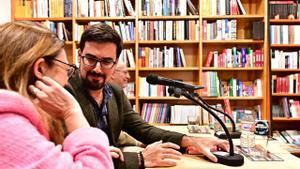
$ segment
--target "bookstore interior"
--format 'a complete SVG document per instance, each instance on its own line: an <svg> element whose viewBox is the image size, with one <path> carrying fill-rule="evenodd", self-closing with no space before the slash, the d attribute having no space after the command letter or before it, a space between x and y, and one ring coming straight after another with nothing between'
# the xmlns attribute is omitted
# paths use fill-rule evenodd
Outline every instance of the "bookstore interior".
<svg viewBox="0 0 300 169"><path fill-rule="evenodd" d="M212 131L222 130L215 119L206 109L181 95L175 95L176 89L185 86L200 86L201 89L193 91L210 106L231 131L230 116L236 126L238 132L241 128L243 116L250 113L255 120L256 134L267 135L272 139L276 139L290 152L299 157L300 153L300 0L11 0L11 19L15 21L22 20L28 20L41 23L57 34L59 38L65 40L68 59L71 63L78 64L77 56L81 34L90 25L101 23L106 23L115 29L123 39L124 48L119 59L127 64L131 79L128 85L124 90L136 112L147 122L157 126L188 126L191 116L196 117L196 125L188 129L191 133L195 132L206 133ZM149 75L165 81L156 85L149 83ZM267 128L263 133L260 128Z"/></svg>

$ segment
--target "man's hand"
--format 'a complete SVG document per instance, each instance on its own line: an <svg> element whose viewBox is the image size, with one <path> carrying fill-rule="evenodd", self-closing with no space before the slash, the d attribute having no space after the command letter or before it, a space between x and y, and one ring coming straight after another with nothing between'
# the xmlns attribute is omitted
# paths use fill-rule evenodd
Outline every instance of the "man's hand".
<svg viewBox="0 0 300 169"><path fill-rule="evenodd" d="M119 158L123 163L124 161L124 157L122 152L119 148L112 146L110 146L109 149L110 153L112 158L117 159Z"/></svg>
<svg viewBox="0 0 300 169"><path fill-rule="evenodd" d="M168 142L166 143L162 143L162 141L158 141L147 146L142 152L144 159L144 164L146 168L151 167L164 167L175 166L176 164L177 163L173 160L180 160L180 158L182 154L178 151L174 150L176 149L180 149L180 146L177 145L173 143Z"/></svg>
<svg viewBox="0 0 300 169"><path fill-rule="evenodd" d="M189 154L202 154L209 158L211 160L215 162L217 162L217 158L210 152L218 149L216 148L220 148L228 152L229 150L229 146L228 141L224 140L222 140L212 137L199 138L195 137L184 136L182 140L181 145L182 147L186 147Z"/></svg>

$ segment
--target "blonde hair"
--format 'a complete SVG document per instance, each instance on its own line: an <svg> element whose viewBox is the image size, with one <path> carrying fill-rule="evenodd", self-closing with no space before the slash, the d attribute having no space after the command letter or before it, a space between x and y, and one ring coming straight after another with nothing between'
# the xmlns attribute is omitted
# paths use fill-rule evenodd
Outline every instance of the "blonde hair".
<svg viewBox="0 0 300 169"><path fill-rule="evenodd" d="M41 26L39 24L27 21L16 21L0 25L0 88L3 88L19 92L22 95L31 99L33 99L28 89L28 86L35 83L36 79L33 72L34 63L40 58L55 57L64 49L64 42L58 39L58 37L48 29ZM55 119L37 107L39 111L40 115L49 134L50 140L58 144L63 141L64 134L61 122Z"/></svg>

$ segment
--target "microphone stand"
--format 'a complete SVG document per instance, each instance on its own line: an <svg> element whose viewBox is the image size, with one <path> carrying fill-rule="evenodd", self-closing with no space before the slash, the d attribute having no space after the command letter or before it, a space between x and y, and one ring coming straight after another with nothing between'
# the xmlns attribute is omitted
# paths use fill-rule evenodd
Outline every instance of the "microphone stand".
<svg viewBox="0 0 300 169"><path fill-rule="evenodd" d="M201 97L200 97L198 93L191 93L192 95L196 97L205 105L202 105L208 108L216 111L224 115L230 120L232 127L232 131L230 133L231 138L240 138L242 132L236 131L236 126L234 121L230 115L211 106ZM173 95L175 97L179 98L182 94L182 89L177 87L169 87L168 92L171 95L169 96ZM217 131L214 135L219 138L222 139L227 139L226 133L221 131ZM196 91L199 88L195 88Z"/></svg>
<svg viewBox="0 0 300 169"><path fill-rule="evenodd" d="M205 101L204 100L202 97L200 97L198 93L193 93L193 95L197 97L203 104L209 108L218 112L224 115L230 120L232 127L232 132L230 132L231 139L232 138L240 138L241 134L241 132L237 131L236 130L236 126L234 121L230 115L221 111L220 110L215 108L210 105ZM216 131L214 135L219 138L222 139L227 139L226 133L225 133L221 131Z"/></svg>
<svg viewBox="0 0 300 169"><path fill-rule="evenodd" d="M229 132L227 128L221 119L206 105L199 101L195 97L197 94L193 92L191 92L191 93L184 89L182 89L176 88L178 89L168 90L168 91L171 96L174 95L177 97L179 95L181 95L194 102L199 105L208 112L219 122L225 133L229 143L229 154L228 152L220 151L213 152L213 153L217 158L219 163L230 166L239 166L243 165L244 161L244 157L242 155L234 153L234 147L232 139Z"/></svg>

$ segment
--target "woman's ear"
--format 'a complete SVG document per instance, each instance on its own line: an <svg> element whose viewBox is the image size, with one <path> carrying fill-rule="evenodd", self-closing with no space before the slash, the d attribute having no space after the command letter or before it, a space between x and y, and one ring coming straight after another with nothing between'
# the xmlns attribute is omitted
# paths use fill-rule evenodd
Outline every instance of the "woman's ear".
<svg viewBox="0 0 300 169"><path fill-rule="evenodd" d="M36 77L38 78L36 79L41 79L43 77L46 70L46 64L44 58L39 58L34 64L33 68L33 72L35 76Z"/></svg>

